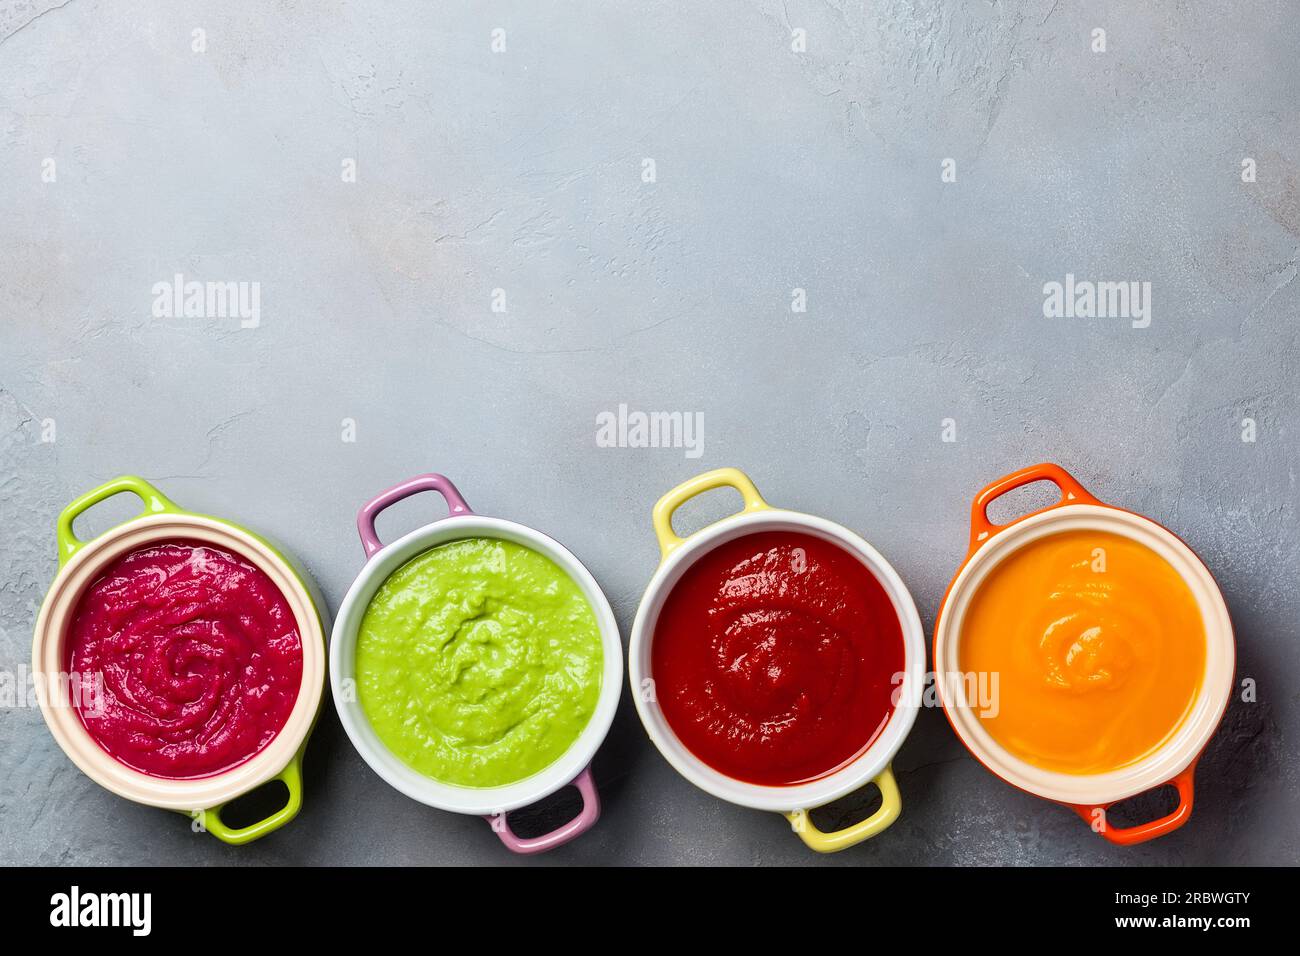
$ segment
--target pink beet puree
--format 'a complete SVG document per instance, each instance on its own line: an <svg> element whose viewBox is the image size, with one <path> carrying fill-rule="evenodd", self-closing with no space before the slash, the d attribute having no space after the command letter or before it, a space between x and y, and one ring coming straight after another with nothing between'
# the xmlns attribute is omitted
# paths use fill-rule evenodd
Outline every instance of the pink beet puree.
<svg viewBox="0 0 1300 956"><path fill-rule="evenodd" d="M128 766L159 778L192 778L216 774L244 762L265 747L283 727L298 695L302 669L302 644L293 613L281 592L264 572L237 555L211 545L179 541L139 548L117 560L94 582L78 604L68 636L68 668L84 681L102 674L102 693L79 695L75 705L86 729L106 752Z"/></svg>

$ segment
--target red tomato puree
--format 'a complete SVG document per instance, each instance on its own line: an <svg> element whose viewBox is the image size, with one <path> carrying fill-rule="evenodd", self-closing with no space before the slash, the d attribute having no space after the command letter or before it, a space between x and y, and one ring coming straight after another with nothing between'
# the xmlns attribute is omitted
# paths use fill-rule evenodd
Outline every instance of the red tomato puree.
<svg viewBox="0 0 1300 956"><path fill-rule="evenodd" d="M99 693L79 695L75 705L85 728L105 751L128 767L161 778L192 778L216 774L244 762L265 747L284 726L298 694L302 669L302 644L293 613L281 592L265 573L237 555L210 545L177 541L146 547L119 558L94 582L78 604L68 636L68 669L83 681L102 676Z"/></svg>
<svg viewBox="0 0 1300 956"><path fill-rule="evenodd" d="M711 767L734 778L761 785L793 785L826 776L864 752L883 730L893 711L894 678L905 669L901 625L885 589L858 559L836 544L799 532L759 532L727 542L698 558L669 593L655 628L651 661L657 699L670 726L687 748Z"/></svg>

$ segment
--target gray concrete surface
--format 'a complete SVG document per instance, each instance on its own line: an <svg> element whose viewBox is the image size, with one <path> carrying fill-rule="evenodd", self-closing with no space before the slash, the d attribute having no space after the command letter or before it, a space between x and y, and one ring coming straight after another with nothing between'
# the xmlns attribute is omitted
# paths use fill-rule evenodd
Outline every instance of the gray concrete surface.
<svg viewBox="0 0 1300 956"><path fill-rule="evenodd" d="M648 509L663 491L701 469L732 463L749 471L770 501L823 515L859 530L891 559L913 591L927 628L963 551L970 497L989 479L1043 458L1065 464L1098 496L1155 517L1185 537L1219 577L1237 625L1239 677L1257 681L1257 702L1235 702L1203 761L1193 822L1172 837L1126 851L1106 846L1067 811L1012 790L968 757L937 710L924 712L897 760L905 816L882 838L829 859L807 853L781 818L723 804L678 778L646 740L627 697L596 764L606 815L588 837L540 861L510 858L482 822L422 808L387 787L361 761L328 711L309 751L307 807L291 828L242 850L191 834L181 818L116 799L74 770L31 708L0 709L0 863L152 863L1109 864L1300 863L1297 439L1300 281L1300 20L1296 3L946 3L754 2L187 2L3 0L0 28L0 671L26 666L34 610L54 572L53 521L67 500L121 471L144 474L179 502L266 530L299 554L336 605L362 562L352 516L366 497L413 472L445 471L478 510L526 521L568 543L606 587L625 633L657 558ZM619 407L704 414L704 451L596 447L596 415ZM1044 283L1078 279L1151 282L1152 320L1043 317ZM153 285L178 273L195 280L259 283L261 319L153 316ZM382 523L389 535L433 517L437 503L413 500ZM691 511L698 522L731 504L722 496ZM807 312L791 312L793 289L806 289ZM1091 51L1093 28L1106 30L1106 52Z"/></svg>

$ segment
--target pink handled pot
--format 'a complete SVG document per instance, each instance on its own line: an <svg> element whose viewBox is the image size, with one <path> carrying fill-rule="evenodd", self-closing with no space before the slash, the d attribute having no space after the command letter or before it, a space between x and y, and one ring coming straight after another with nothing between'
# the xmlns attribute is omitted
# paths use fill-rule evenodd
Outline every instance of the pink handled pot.
<svg viewBox="0 0 1300 956"><path fill-rule="evenodd" d="M346 732L363 759L390 785L416 801L447 811L484 816L509 850L524 855L558 848L590 829L599 819L600 804L589 765L612 724L621 691L622 643L610 605L593 576L575 556L555 540L522 524L474 513L451 481L439 474L423 474L397 485L372 498L358 513L358 529L367 560L339 608L330 647L330 676L336 707ZM499 538L541 553L571 577L593 610L600 631L603 655L602 683L595 711L576 741L553 764L525 779L499 787L477 788L444 783L424 775L396 756L378 737L357 698L355 672L357 636L366 610L384 581L407 562L432 548L466 538ZM517 837L508 825L508 812L535 803L568 785L576 787L584 803L579 815L551 833L528 839ZM386 545L379 539L374 523L379 513L399 501L423 491L435 491L444 498L450 513Z"/></svg>

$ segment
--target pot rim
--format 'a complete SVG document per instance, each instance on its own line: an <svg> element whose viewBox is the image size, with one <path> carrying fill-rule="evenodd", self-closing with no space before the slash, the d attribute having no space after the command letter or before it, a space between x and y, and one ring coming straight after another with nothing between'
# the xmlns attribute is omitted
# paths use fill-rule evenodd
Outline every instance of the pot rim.
<svg viewBox="0 0 1300 956"><path fill-rule="evenodd" d="M663 558L646 588L635 617L629 647L629 674L636 708L649 737L666 760L689 782L720 799L754 809L788 813L819 807L862 788L886 771L913 727L922 699L926 653L923 629L915 603L898 573L872 545L850 529L824 518L768 505L762 510L744 512L724 518L686 538ZM905 657L902 686L896 689L894 710L879 737L850 763L816 780L792 786L763 786L727 776L696 757L675 734L660 709L644 690L653 687L650 662L654 628L666 597L691 565L718 545L763 530L791 530L810 534L843 548L864 564L889 595L902 630Z"/></svg>
<svg viewBox="0 0 1300 956"><path fill-rule="evenodd" d="M422 526L383 546L369 557L350 586L336 614L330 646L329 672L336 708L347 735L362 758L385 782L413 800L445 811L494 817L536 802L572 783L588 766L607 735L616 713L622 687L622 641L612 609L596 580L582 562L559 542L536 529L505 519L470 513L449 515ZM354 673L356 639L364 613L381 584L407 561L438 545L470 537L500 538L535 550L552 560L577 583L597 619L602 643L602 682L597 705L580 735L561 756L543 769L521 780L498 787L476 788L444 783L425 776L392 753L378 738L357 698ZM354 682L345 694L346 680Z"/></svg>
<svg viewBox="0 0 1300 956"><path fill-rule="evenodd" d="M1056 505L1025 517L990 534L970 553L953 580L936 616L934 649L937 674L959 674L960 629L971 600L991 572L1012 553L1041 538L1072 530L1092 530L1113 532L1150 548L1174 568L1193 593L1202 617L1206 643L1206 669L1195 702L1171 737L1142 759L1126 767L1100 774L1070 774L1039 768L1007 750L985 730L974 708L967 704L962 683L937 680L940 698L952 727L972 755L1003 780L1035 796L1074 806L1106 806L1168 783L1194 765L1216 730L1231 695L1235 665L1235 645L1226 603L1210 571L1188 545L1157 522L1124 509L1100 503L1075 503Z"/></svg>
<svg viewBox="0 0 1300 956"><path fill-rule="evenodd" d="M226 520L188 512L170 511L133 518L84 543L57 571L38 613L33 640L33 674L39 686L38 700L46 723L63 752L92 780L119 796L149 806L191 813L215 808L278 777L300 753L312 729L322 700L325 680L324 618L311 586L287 558L260 537ZM209 543L240 555L265 573L289 603L299 631L302 648L302 673L297 698L283 727L264 749L239 765L210 776L181 779L157 777L133 769L111 756L93 739L66 698L66 683L60 680L56 696L48 692L52 675L63 675L67 627L85 591L114 559L142 547L171 539Z"/></svg>

